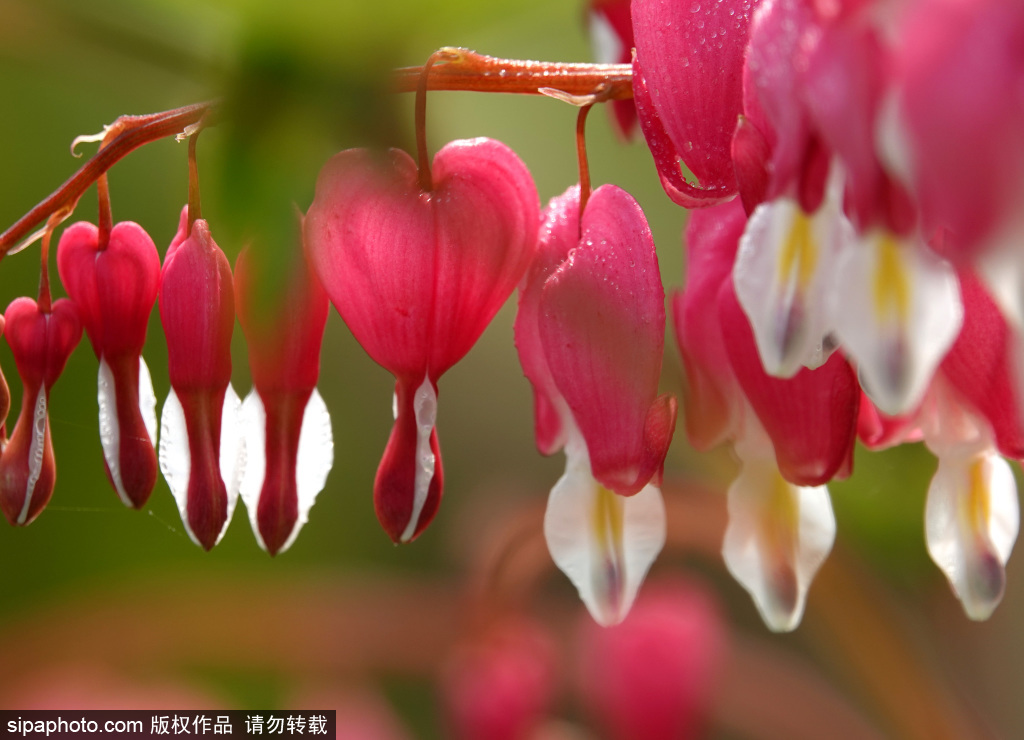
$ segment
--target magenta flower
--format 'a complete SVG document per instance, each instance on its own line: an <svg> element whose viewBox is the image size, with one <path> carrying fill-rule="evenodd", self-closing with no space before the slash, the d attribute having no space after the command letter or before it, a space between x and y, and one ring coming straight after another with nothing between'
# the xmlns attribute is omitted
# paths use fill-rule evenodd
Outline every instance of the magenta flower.
<svg viewBox="0 0 1024 740"><path fill-rule="evenodd" d="M98 227L80 221L65 230L58 245L57 264L62 283L74 303L100 364L98 386L100 435L108 478L124 504L138 509L146 503L155 483L157 474L155 397L149 371L142 356L149 316L157 297L160 275L160 259L153 241L139 225L132 222L117 223L111 230L107 244L100 245Z"/></svg>
<svg viewBox="0 0 1024 740"><path fill-rule="evenodd" d="M746 219L742 203L736 201L692 213L686 235L688 265L686 289L673 300L677 334L691 384L687 399L706 393L708 397L687 405L687 425L695 444L703 448L731 438L742 464L740 475L729 489L729 525L722 551L728 568L750 593L769 628L790 631L800 622L810 581L830 550L836 529L825 482L850 473L860 394L854 372L840 355L833 355L817 369L803 369L788 380L767 375L762 365L751 327L737 301L732 279L732 266Z"/></svg>
<svg viewBox="0 0 1024 740"><path fill-rule="evenodd" d="M240 488L258 544L273 555L288 548L299 533L333 463L333 440L329 414L316 386L319 374L320 351L329 308L328 297L300 251L281 295L268 294L266 267L249 247L240 254L235 265L234 284L238 316L247 341L254 388L242 404L243 427L246 440L246 467Z"/></svg>
<svg viewBox="0 0 1024 740"><path fill-rule="evenodd" d="M27 525L36 518L51 498L56 480L56 469L48 415L50 390L62 372L71 353L80 341L82 330L75 306L69 299L59 299L45 309L30 298L23 297L11 302L4 315L7 341L12 351L23 386L22 406L13 432L0 457L0 506L11 525Z"/></svg>
<svg viewBox="0 0 1024 740"><path fill-rule="evenodd" d="M442 468L436 430L437 382L443 373L465 355L518 283L535 254L539 204L531 175L515 154L501 143L483 138L450 143L439 151L433 160L431 189L422 188L415 162L403 152L394 149L378 162L368 150L347 150L333 157L322 170L305 225L306 245L312 264L333 304L368 354L396 377L395 423L375 480L374 498L377 515L386 532L395 542L409 542L419 535L437 513L442 491Z"/></svg>
<svg viewBox="0 0 1024 740"><path fill-rule="evenodd" d="M159 299L161 320L167 342L171 391L162 411L159 456L161 470L176 501L189 537L208 551L221 539L236 504L244 455L238 421L240 402L230 383L231 369L230 342L235 317L231 270L226 257L214 241L205 220L199 219L189 226L187 208L183 211L177 235L169 248L162 269Z"/></svg>
<svg viewBox="0 0 1024 740"><path fill-rule="evenodd" d="M626 615L646 573L665 541L664 509L659 488L663 463L675 427L676 403L670 395L657 396L664 337L664 297L654 245L644 215L636 202L622 190L607 184L593 192L580 221L578 185L552 200L544 214L538 255L522 291L516 323L516 343L523 369L534 387L538 449L549 455L564 445L567 461L566 472L551 492L545 519L545 535L554 560L573 582L594 618L602 624L615 624Z"/></svg>
<svg viewBox="0 0 1024 740"><path fill-rule="evenodd" d="M672 201L687 208L714 204L735 195L738 187L731 152L732 140L743 105L742 73L749 23L758 0L724 0L720 2L665 2L661 0L632 0L632 16L636 47L634 66L634 96L641 127L654 159L663 186ZM680 171L680 161L690 170L697 182L687 182Z"/></svg>

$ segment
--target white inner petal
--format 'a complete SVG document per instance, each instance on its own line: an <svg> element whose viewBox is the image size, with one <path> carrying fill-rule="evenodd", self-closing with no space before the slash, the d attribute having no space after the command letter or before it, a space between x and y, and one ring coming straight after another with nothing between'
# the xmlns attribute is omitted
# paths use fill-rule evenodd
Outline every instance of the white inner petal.
<svg viewBox="0 0 1024 740"><path fill-rule="evenodd" d="M590 36L595 59L598 63L607 64L614 64L619 62L623 44L615 30L603 14L591 11L588 15Z"/></svg>
<svg viewBox="0 0 1024 740"><path fill-rule="evenodd" d="M304 411L297 457L298 518L295 526L282 548L282 552L289 548L308 519L309 512L314 503L319 492L323 490L334 460L333 435L329 412L318 390L314 389Z"/></svg>
<svg viewBox="0 0 1024 740"><path fill-rule="evenodd" d="M163 406L158 451L158 458L161 471L176 502L183 525L188 535L196 545L202 545L192 531L188 521L187 504L188 485L191 472L191 456L184 412L180 402L172 388Z"/></svg>
<svg viewBox="0 0 1024 740"><path fill-rule="evenodd" d="M740 474L728 490L729 521L723 545L723 554L727 568L733 576L750 594L766 625L775 632L791 631L799 624L805 608L807 592L814 576L833 546L836 528L827 486L803 487L790 484L781 477L774 461L771 444L759 428L737 442L736 450L743 464Z"/></svg>
<svg viewBox="0 0 1024 740"><path fill-rule="evenodd" d="M595 620L606 627L618 623L628 614L646 574L664 545L666 534L665 512L660 489L650 484L632 497L622 497L603 488L592 476L586 448L575 444L566 444L566 471L551 491L545 515L544 533L552 559L576 587L580 597Z"/></svg>
<svg viewBox="0 0 1024 740"><path fill-rule="evenodd" d="M401 537L402 542L409 542L415 534L423 508L427 499L431 482L434 476L436 461L430 443L430 438L436 422L437 397L429 377L425 377L423 382L414 395L414 409L417 427L417 443L413 506L409 521Z"/></svg>
<svg viewBox="0 0 1024 740"><path fill-rule="evenodd" d="M98 405L100 438L105 460L116 491L121 500L126 506L134 507L124 487L120 463L120 431L117 410L116 388L112 372L105 358L101 356L98 375ZM139 381L138 395L141 415L151 443L155 446L157 421L155 409L156 399L149 370L144 360L140 356Z"/></svg>
<svg viewBox="0 0 1024 740"><path fill-rule="evenodd" d="M804 366L817 367L828 358L822 340L830 329L829 304L825 291L833 269L833 257L840 241L852 239L852 229L838 208L828 200L812 217L805 214L797 202L787 197L760 204L752 215L741 239L733 276L737 297L751 324L764 368L771 375L787 378L792 376Z"/></svg>
<svg viewBox="0 0 1024 740"><path fill-rule="evenodd" d="M132 508L133 504L124 489L120 466L120 431L116 405L116 389L113 376L105 357L101 357L98 374L98 389L97 393L100 440L105 460L115 489L122 503Z"/></svg>
<svg viewBox="0 0 1024 740"><path fill-rule="evenodd" d="M926 506L926 535L929 554L946 576L969 617L976 620L987 619L1002 599L1005 583L1005 566L1018 533L1019 513L1016 485L1009 464L991 449L975 455L951 454L940 457L938 468L929 488Z"/></svg>
<svg viewBox="0 0 1024 740"><path fill-rule="evenodd" d="M139 382L139 401L142 418L151 442L155 447L157 439L157 419L156 410L157 400L153 386L151 374L144 359L140 355Z"/></svg>
<svg viewBox="0 0 1024 740"><path fill-rule="evenodd" d="M23 505L17 521L20 524L26 524L34 489L41 475L45 450L45 437L47 418L47 401L45 389L45 385L41 385L35 403L32 427L32 433L28 456L29 473L26 485L26 490Z"/></svg>
<svg viewBox="0 0 1024 740"><path fill-rule="evenodd" d="M318 391L314 389L303 413L295 470L298 510L297 520L287 539L278 552L283 552L289 548L308 519L309 512L318 494L325 486L328 473L333 465L333 437L330 417L325 404ZM253 532L260 547L267 550L259 530L258 505L266 473L266 410L255 388L246 397L241 410L245 440L246 458L245 469L240 488L240 495L247 509Z"/></svg>
<svg viewBox="0 0 1024 740"><path fill-rule="evenodd" d="M225 523L215 542L220 543L233 516L246 463L246 451L244 434L241 419L241 401L230 383L226 390L222 412L221 434L219 456L219 465L227 496L227 506Z"/></svg>
<svg viewBox="0 0 1024 740"><path fill-rule="evenodd" d="M838 259L833 292L835 331L847 352L857 363L863 388L878 408L889 415L901 415L914 410L919 404L937 367L959 334L963 316L958 280L952 267L919 241L898 241L888 234L876 232L843 249Z"/></svg>
<svg viewBox="0 0 1024 740"><path fill-rule="evenodd" d="M241 407L242 429L245 436L246 461L244 473L240 485L239 492L248 513L253 533L260 548L266 551L266 546L259 529L257 513L259 500L266 474L266 420L265 407L254 387L246 397Z"/></svg>

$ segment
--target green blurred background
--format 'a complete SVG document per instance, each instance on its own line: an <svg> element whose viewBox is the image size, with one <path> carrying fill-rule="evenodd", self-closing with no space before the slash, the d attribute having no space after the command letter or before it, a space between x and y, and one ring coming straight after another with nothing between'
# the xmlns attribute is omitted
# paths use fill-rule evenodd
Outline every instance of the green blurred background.
<svg viewBox="0 0 1024 740"><path fill-rule="evenodd" d="M392 379L363 353L332 309L324 344L320 389L334 420L335 466L304 530L291 550L273 559L257 548L241 503L221 544L207 554L190 542L162 479L143 512L124 509L106 482L96 426L96 359L83 340L51 396L51 424L59 472L52 503L29 528L0 530L0 706L108 705L237 707L317 705L383 717L413 737L446 737L434 683L448 650L474 634L466 614L486 601L487 559L515 521L539 526L544 496L561 472L562 458L541 459L533 447L530 393L511 344L514 306L510 301L467 358L441 380L439 421L447 494L436 521L414 545L395 548L377 525L372 506L372 480L390 429ZM283 257L293 247L292 206L308 207L319 167L334 152L351 146L412 146L412 98L386 92L392 67L420 64L440 45L464 46L497 56L583 62L590 59L580 0L322 1L284 4L267 0L0 0L0 228L6 228L80 166L67 149L74 136L96 132L119 115L151 112L222 96L231 120L204 133L198 143L205 218L231 262L246 243ZM838 549L812 593L806 623L794 636L768 637L745 594L725 576L712 550L680 538L655 566L655 577L685 572L716 593L737 645L763 644L836 693L885 737L1024 737L1023 579L1011 560L1006 600L988 624L970 624L924 552L923 495L935 464L924 449L911 447L882 454L859 454L854 478L832 487L839 528ZM542 203L576 181L573 108L550 99L464 93L430 94L427 131L432 150L455 138L487 135L508 143L532 169ZM652 224L667 292L681 284L683 212L664 197L643 143L619 143L603 110L593 113L588 130L593 183L615 182L637 197ZM187 194L186 146L167 139L135 152L111 171L114 218L143 224L164 252ZM665 468L670 514L699 517L705 489L720 489L734 469L726 453L701 457L688 448L681 426ZM528 612L558 635L569 635L581 612L569 583L536 558L530 589L490 606ZM0 303L36 291L39 251L33 247L0 265ZM155 310L145 353L161 404L168 391L165 349ZM601 737L563 686L551 711L584 737ZM667 344L662 387L678 393L682 380L674 341ZM250 387L241 333L236 327L234 387L243 396ZM13 389L15 414L21 389L5 344L0 362ZM74 219L95 220L95 189L83 196ZM723 699L708 737L740 737L721 718ZM794 694L790 711L800 712L805 700Z"/></svg>

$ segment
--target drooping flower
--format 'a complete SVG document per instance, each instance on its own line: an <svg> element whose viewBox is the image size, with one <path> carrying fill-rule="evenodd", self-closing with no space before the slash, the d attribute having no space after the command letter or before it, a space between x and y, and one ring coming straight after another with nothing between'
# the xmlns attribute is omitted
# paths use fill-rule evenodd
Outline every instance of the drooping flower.
<svg viewBox="0 0 1024 740"><path fill-rule="evenodd" d="M188 536L205 549L210 550L222 537L236 504L244 460L244 447L238 420L240 401L230 384L231 367L230 342L235 316L231 270L226 257L214 241L206 221L198 218L190 226L186 207L182 214L178 231L167 253L162 270L159 298L160 314L168 349L169 379L172 388L162 411L159 451L160 467L179 508Z"/></svg>
<svg viewBox="0 0 1024 740"><path fill-rule="evenodd" d="M0 457L0 506L11 525L27 525L36 518L51 498L56 480L56 469L49 422L49 395L52 387L62 372L71 353L80 341L82 330L74 303L66 299L56 300L47 311L31 298L23 297L11 302L4 315L7 341L12 351L23 386L21 409L12 434Z"/></svg>
<svg viewBox="0 0 1024 740"><path fill-rule="evenodd" d="M815 370L804 368L789 379L770 377L763 368L751 327L737 299L730 275L746 219L742 204L737 201L692 213L686 235L688 267L685 290L674 298L676 329L691 385L687 397L687 427L695 444L703 449L731 438L743 466L728 495L730 520L722 550L728 568L752 596L767 625L776 630L791 630L799 623L811 580L831 548L836 529L825 482L850 472L860 393L852 368L836 353Z"/></svg>
<svg viewBox="0 0 1024 740"><path fill-rule="evenodd" d="M675 427L676 405L671 395L656 396L664 338L664 295L653 242L640 206L623 190L607 184L594 191L580 220L577 185L549 203L541 231L539 253L521 293L516 325L516 340L522 368L534 387L538 449L549 455L564 445L567 470L551 492L545 519L545 534L552 557L577 588L590 612L600 624L616 624L627 614L646 573L665 541L665 516L659 488L663 462Z"/></svg>
<svg viewBox="0 0 1024 740"><path fill-rule="evenodd" d="M141 508L148 499L157 477L155 396L148 368L142 356L149 316L157 297L160 272L160 259L153 241L139 225L132 222L122 222L113 226L106 244L101 245L98 227L80 221L65 230L58 245L57 264L62 283L74 303L99 362L98 393L100 435L108 478L123 503L134 508Z"/></svg>
<svg viewBox="0 0 1024 740"><path fill-rule="evenodd" d="M242 412L247 463L239 492L248 509L253 531L261 547L274 555L290 547L304 523L333 463L333 440L330 418L316 385L319 374L320 350L329 308L328 297L300 251L294 258L281 295L268 294L266 266L249 247L240 254L235 264L234 285L239 320L246 337L254 387L243 403Z"/></svg>
<svg viewBox="0 0 1024 740"><path fill-rule="evenodd" d="M738 187L731 152L733 133L743 109L742 71L750 19L758 0L725 0L718 2L663 2L659 0L632 0L632 16L636 47L634 66L634 97L642 130L653 156L663 186L672 201L687 208L714 204L735 195ZM691 172L698 183L687 182L679 169L680 160Z"/></svg>
<svg viewBox="0 0 1024 740"><path fill-rule="evenodd" d="M396 377L395 423L374 483L374 503L379 520L393 541L408 542L420 534L436 514L442 493L442 469L436 430L437 383L442 374L467 353L517 284L535 254L539 202L529 171L512 151L497 141L484 138L452 142L440 150L433 160L431 188L422 187L416 165L406 153L394 149L380 162L367 150L347 150L333 157L320 172L315 198L305 221L305 241L311 262L333 304L368 354Z"/></svg>

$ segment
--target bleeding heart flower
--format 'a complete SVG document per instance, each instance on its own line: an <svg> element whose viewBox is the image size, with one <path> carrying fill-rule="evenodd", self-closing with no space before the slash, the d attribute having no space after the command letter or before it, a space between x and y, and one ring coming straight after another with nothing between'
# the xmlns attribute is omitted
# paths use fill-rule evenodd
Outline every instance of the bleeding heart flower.
<svg viewBox="0 0 1024 740"><path fill-rule="evenodd" d="M234 285L239 319L247 341L254 388L242 405L247 460L240 491L259 545L273 555L288 548L300 531L333 463L333 439L329 414L316 386L319 373L320 350L329 308L328 297L300 251L295 257L283 291L275 296L268 289L267 265L260 258L249 247L240 254L235 264Z"/></svg>
<svg viewBox="0 0 1024 740"><path fill-rule="evenodd" d="M236 503L244 459L244 448L238 421L240 402L230 383L231 368L230 343L234 320L233 284L229 262L211 237L206 220L198 219L189 228L186 208L182 215L177 236L166 256L162 270L159 300L161 319L168 346L169 377L172 389L162 411L159 456L161 470L174 496L189 536L204 549L211 549L223 535Z"/></svg>
<svg viewBox="0 0 1024 740"><path fill-rule="evenodd" d="M71 353L81 338L82 330L74 303L66 299L55 301L49 311L44 311L32 298L22 297L12 302L5 313L6 333L24 388L21 410L13 432L0 457L0 506L11 525L28 525L42 511L52 495L56 478L55 460L51 439L48 411L50 390L63 370Z"/></svg>
<svg viewBox="0 0 1024 740"><path fill-rule="evenodd" d="M687 208L711 205L736 195L737 185L730 146L739 115L743 112L742 74L749 23L758 0L723 0L716 2L691 3L656 0L632 0L632 16L636 47L634 66L634 98L642 130L653 155L663 187L674 202ZM697 185L687 182L678 168L681 160L697 179Z"/></svg>
<svg viewBox="0 0 1024 740"><path fill-rule="evenodd" d="M57 264L61 280L77 310L100 364L98 386L100 436L108 478L125 505L140 509L148 499L157 477L155 396L148 368L141 356L149 318L159 287L160 259L153 241L139 225L132 222L117 223L111 230L107 244L100 245L98 227L80 221L65 230L58 245Z"/></svg>
<svg viewBox="0 0 1024 740"><path fill-rule="evenodd" d="M578 186L550 201L541 230L539 255L521 292L515 337L523 369L534 386L538 447L548 455L564 444L567 470L551 492L545 519L545 535L553 559L573 582L594 618L602 624L615 624L627 614L646 573L665 541L665 516L659 488L662 466L675 426L676 401L667 394L656 398L664 338L664 295L653 241L641 208L623 190L607 184L594 191L580 221Z"/></svg>
<svg viewBox="0 0 1024 740"><path fill-rule="evenodd" d="M393 149L379 162L368 150L347 150L330 159L319 176L315 198L305 221L306 245L311 261L333 304L368 354L396 377L396 420L374 484L375 509L383 527L394 541L410 542L430 523L438 508L442 490L442 469L435 425L438 378L470 349L524 274L535 253L540 204L528 170L510 149L498 142L484 138L452 142L440 150L433 160L431 189L422 188L416 165L406 153Z"/></svg>

